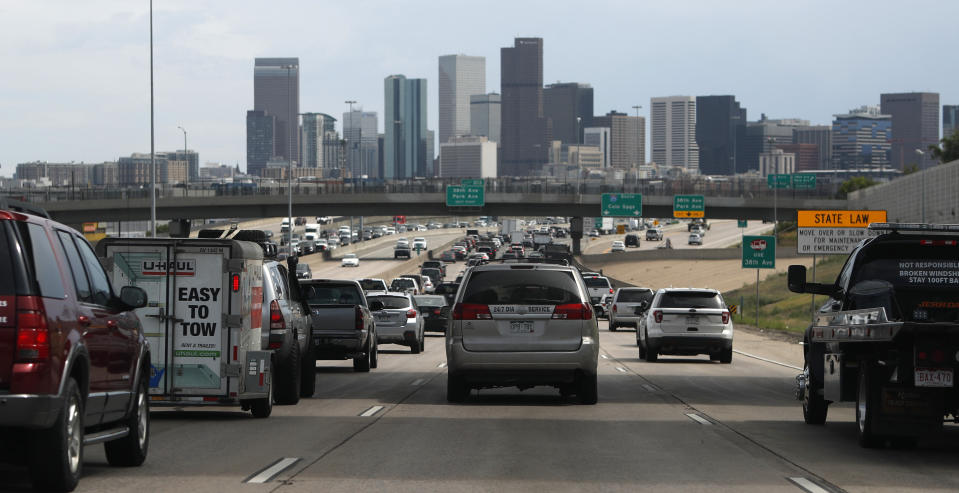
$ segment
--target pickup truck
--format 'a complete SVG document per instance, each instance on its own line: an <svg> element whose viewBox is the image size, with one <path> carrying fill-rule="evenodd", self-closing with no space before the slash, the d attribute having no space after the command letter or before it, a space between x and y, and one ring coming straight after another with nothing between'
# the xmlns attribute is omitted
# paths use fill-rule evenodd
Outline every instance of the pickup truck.
<svg viewBox="0 0 959 493"><path fill-rule="evenodd" d="M335 360L352 359L355 372L365 372L377 367L378 352L375 325L371 312L382 309L382 303L375 301L369 304L360 283L355 281L321 279L300 282L300 289L310 308L311 315L315 360Z"/></svg>
<svg viewBox="0 0 959 493"><path fill-rule="evenodd" d="M957 257L959 226L949 225L873 223L869 229L883 233L862 241L850 254L835 281L827 284L806 282L806 268L799 265L789 266L788 287L793 292L825 295L829 298L804 336L804 370L797 377L797 398L801 400L805 423L816 425L824 424L830 403L856 401L856 418L859 444L864 447L881 447L888 443L895 447L914 447L920 437L942 430L944 419L959 420L959 393L954 380L959 364L956 357L959 346L959 263Z"/></svg>

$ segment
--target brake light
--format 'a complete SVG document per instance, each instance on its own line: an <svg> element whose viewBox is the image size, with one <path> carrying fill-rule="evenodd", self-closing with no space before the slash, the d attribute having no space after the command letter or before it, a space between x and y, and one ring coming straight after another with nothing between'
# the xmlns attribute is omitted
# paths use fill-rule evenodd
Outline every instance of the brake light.
<svg viewBox="0 0 959 493"><path fill-rule="evenodd" d="M925 239L920 241L920 245L925 246L957 246L957 240L937 240Z"/></svg>
<svg viewBox="0 0 959 493"><path fill-rule="evenodd" d="M663 319L663 312L659 310L655 310L653 313L653 316L656 323L661 323Z"/></svg>
<svg viewBox="0 0 959 493"><path fill-rule="evenodd" d="M557 305L554 309L551 319L581 320L590 320L592 317L592 308L587 303L574 303L572 304Z"/></svg>
<svg viewBox="0 0 959 493"><path fill-rule="evenodd" d="M467 303L459 303L455 305L453 312L453 320L465 320L492 319L488 305Z"/></svg>
<svg viewBox="0 0 959 493"><path fill-rule="evenodd" d="M615 293L614 292L614 291L611 287L609 290L610 295L611 294Z"/></svg>
<svg viewBox="0 0 959 493"><path fill-rule="evenodd" d="M441 314L441 310L437 308L438 309L434 309L433 312L435 315L439 315Z"/></svg>
<svg viewBox="0 0 959 493"><path fill-rule="evenodd" d="M612 309L614 313L618 311L618 308L616 304L613 304L613 305Z"/></svg>
<svg viewBox="0 0 959 493"><path fill-rule="evenodd" d="M728 311L723 311L722 314L722 322L723 324L727 324L729 322L730 318L730 312Z"/></svg>
<svg viewBox="0 0 959 493"><path fill-rule="evenodd" d="M286 327L284 318L277 300L272 300L270 304L270 329L285 329Z"/></svg>
<svg viewBox="0 0 959 493"><path fill-rule="evenodd" d="M50 357L50 344L46 316L39 297L17 297L18 310L17 315L17 327L16 360L20 362L27 362L45 360Z"/></svg>
<svg viewBox="0 0 959 493"><path fill-rule="evenodd" d="M361 308L358 304L355 308L355 329L361 331L365 329L363 317L363 313Z"/></svg>
<svg viewBox="0 0 959 493"><path fill-rule="evenodd" d="M407 318L413 318L417 316L417 314L416 310L412 310L412 309L407 311Z"/></svg>
<svg viewBox="0 0 959 493"><path fill-rule="evenodd" d="M233 292L239 292L240 288L240 278L238 274L233 274L231 279L232 289Z"/></svg>

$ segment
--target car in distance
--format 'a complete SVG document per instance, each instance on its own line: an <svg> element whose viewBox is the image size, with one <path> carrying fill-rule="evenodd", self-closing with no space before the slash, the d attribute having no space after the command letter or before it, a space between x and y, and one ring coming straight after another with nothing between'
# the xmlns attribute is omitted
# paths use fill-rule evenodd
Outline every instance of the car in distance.
<svg viewBox="0 0 959 493"><path fill-rule="evenodd" d="M312 271L309 265L304 263L298 263L296 269L296 279L312 279Z"/></svg>
<svg viewBox="0 0 959 493"><path fill-rule="evenodd" d="M613 241L611 244L611 252L624 252L626 248L624 242L622 241Z"/></svg>
<svg viewBox="0 0 959 493"><path fill-rule="evenodd" d="M659 354L682 355L708 354L711 360L717 360L722 363L730 363L732 358L733 335L734 329L730 313L720 293L713 289L679 288L665 288L657 291L647 311L647 315L641 319L637 334L639 342L639 357L649 362L656 362Z"/></svg>
<svg viewBox="0 0 959 493"><path fill-rule="evenodd" d="M408 259L411 258L411 250L408 244L398 243L394 248L394 259L404 257Z"/></svg>
<svg viewBox="0 0 959 493"><path fill-rule="evenodd" d="M583 280L573 267L545 264L512 263L508 264L491 264L474 267L466 273L452 312L450 329L446 332L447 376L447 401L460 402L467 399L473 388L516 386L522 389L540 385L557 386L562 396L576 395L583 404L597 403L598 328Z"/></svg>
<svg viewBox="0 0 959 493"><path fill-rule="evenodd" d="M364 292L377 291L387 291L388 287L385 281L381 279L373 278L367 278L365 279L359 279L358 281L362 288Z"/></svg>
<svg viewBox="0 0 959 493"><path fill-rule="evenodd" d="M356 254L352 254L347 254L342 258L341 265L343 267L359 267L359 259Z"/></svg>
<svg viewBox="0 0 959 493"><path fill-rule="evenodd" d="M585 286L587 285L589 300L596 311L597 317L605 317L607 316L604 302L607 296L614 294L614 291L608 278L600 276L584 277Z"/></svg>
<svg viewBox="0 0 959 493"><path fill-rule="evenodd" d="M419 294L421 292L417 283L414 279L403 277L392 279L389 287L389 291L398 292L403 292L415 294Z"/></svg>
<svg viewBox="0 0 959 493"><path fill-rule="evenodd" d="M444 291L433 295L418 295L413 297L422 315L424 323L424 331L433 331L445 333L448 325L449 305L445 296L443 296L445 289L439 290L444 284L440 284L435 291Z"/></svg>
<svg viewBox="0 0 959 493"><path fill-rule="evenodd" d="M656 227L652 227L654 228L647 229L645 237L646 241L662 241L664 237L663 229Z"/></svg>
<svg viewBox="0 0 959 493"><path fill-rule="evenodd" d="M418 354L425 349L425 341L423 317L411 294L400 292L371 292L366 295L369 302L379 301L383 305L380 309L372 312L376 326L378 344L395 344L408 346L413 354Z"/></svg>
<svg viewBox="0 0 959 493"><path fill-rule="evenodd" d="M442 252L440 257L443 262L455 263L457 259L456 253L452 250L446 250Z"/></svg>
<svg viewBox="0 0 959 493"><path fill-rule="evenodd" d="M136 286L124 286L117 297L107 275L89 243L74 229L46 218L43 210L1 199L5 204L0 213L0 334L0 432L0 460L22 458L28 466L33 485L39 489L69 491L77 487L84 464L84 443L104 443L107 463L116 466L139 466L147 459L150 430L149 398L150 348L135 310L147 306L147 293Z"/></svg>
<svg viewBox="0 0 959 493"><path fill-rule="evenodd" d="M626 288L617 288L609 303L609 322L608 327L610 331L615 331L620 327L630 327L634 328L638 327L640 319L644 316L649 305L655 293L650 288L638 287L628 287Z"/></svg>
<svg viewBox="0 0 959 493"><path fill-rule="evenodd" d="M634 234L627 234L624 238L624 243L625 247L640 247L640 239L638 235Z"/></svg>
<svg viewBox="0 0 959 493"><path fill-rule="evenodd" d="M702 246L703 242L703 238L701 234L695 233L691 233L689 236L688 240L688 244L691 245L697 245Z"/></svg>

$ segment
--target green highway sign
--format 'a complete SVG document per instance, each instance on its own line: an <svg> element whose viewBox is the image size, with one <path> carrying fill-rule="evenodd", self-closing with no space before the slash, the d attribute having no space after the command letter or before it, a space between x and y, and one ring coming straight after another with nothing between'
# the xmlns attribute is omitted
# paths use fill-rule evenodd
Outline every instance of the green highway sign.
<svg viewBox="0 0 959 493"><path fill-rule="evenodd" d="M466 186L480 186L480 187L484 186L484 180L482 179L462 179L461 181L461 185Z"/></svg>
<svg viewBox="0 0 959 493"><path fill-rule="evenodd" d="M642 216L642 194L612 193L604 193L602 196L601 215L609 217L638 217Z"/></svg>
<svg viewBox="0 0 959 493"><path fill-rule="evenodd" d="M449 207L481 207L485 205L485 189L481 186L447 186L446 195L446 205Z"/></svg>
<svg viewBox="0 0 959 493"><path fill-rule="evenodd" d="M774 236L743 236L742 247L742 268L771 269L775 269L775 258L776 244Z"/></svg>
<svg viewBox="0 0 959 493"><path fill-rule="evenodd" d="M602 229L603 225L603 218L601 217L595 217L594 220L594 226L596 230Z"/></svg>
<svg viewBox="0 0 959 493"><path fill-rule="evenodd" d="M796 190L810 190L816 188L816 175L809 173L792 174L792 188Z"/></svg>
<svg viewBox="0 0 959 493"><path fill-rule="evenodd" d="M705 197L702 195L674 195L673 208L673 216L676 218L701 218L705 217Z"/></svg>
<svg viewBox="0 0 959 493"><path fill-rule="evenodd" d="M745 228L748 227L748 222L749 221L740 219L741 220L737 220L737 227L741 228Z"/></svg>
<svg viewBox="0 0 959 493"><path fill-rule="evenodd" d="M792 183L792 175L788 174L768 174L767 177L767 184L769 188L785 189L790 187Z"/></svg>

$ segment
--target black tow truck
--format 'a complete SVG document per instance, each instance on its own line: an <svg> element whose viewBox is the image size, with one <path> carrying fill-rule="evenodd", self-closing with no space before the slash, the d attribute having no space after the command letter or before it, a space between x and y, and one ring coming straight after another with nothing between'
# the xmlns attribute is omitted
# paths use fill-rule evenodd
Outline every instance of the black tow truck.
<svg viewBox="0 0 959 493"><path fill-rule="evenodd" d="M816 425L825 423L829 403L846 401L855 402L859 444L865 447L883 447L887 444L900 448L914 447L921 437L941 431L945 421L959 423L959 393L954 382L959 363L959 225L873 223L868 227L880 234L862 241L848 257L835 282L829 284L807 283L805 266L789 266L788 287L793 292L827 295L829 299L819 311L816 322L806 330L804 341L805 363L803 372L797 376L797 398L801 399L805 422Z"/></svg>

